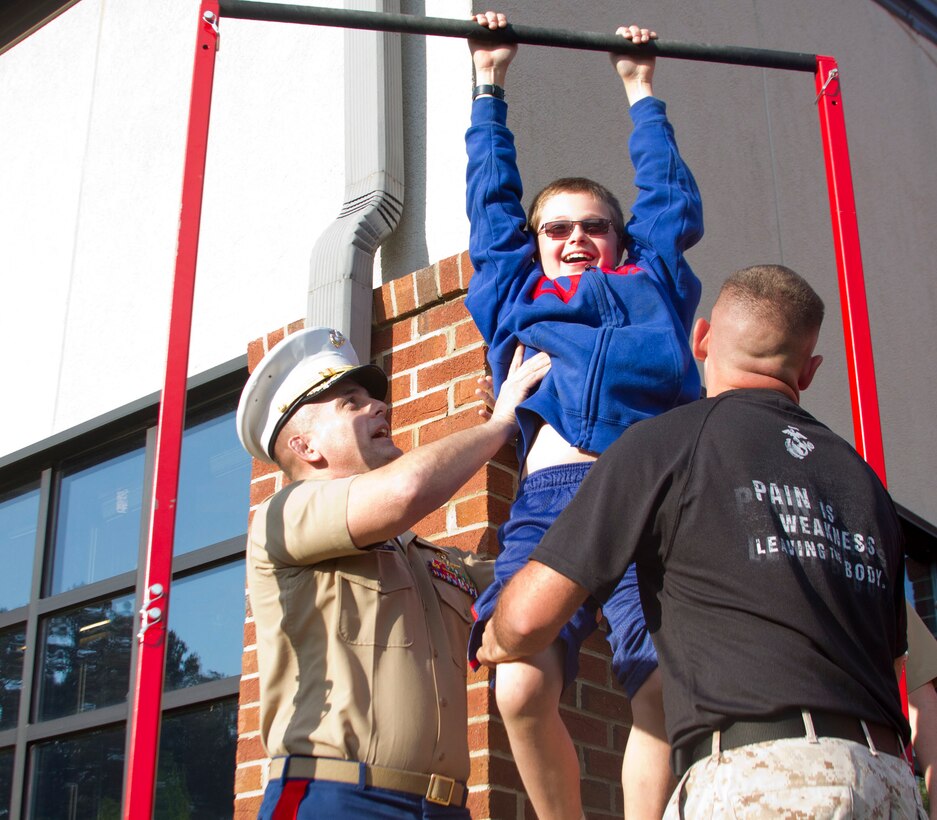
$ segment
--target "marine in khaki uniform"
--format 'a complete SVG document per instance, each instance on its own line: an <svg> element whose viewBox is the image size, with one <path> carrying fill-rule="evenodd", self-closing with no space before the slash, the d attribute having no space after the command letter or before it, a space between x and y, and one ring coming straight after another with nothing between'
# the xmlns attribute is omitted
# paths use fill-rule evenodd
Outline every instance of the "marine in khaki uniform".
<svg viewBox="0 0 937 820"><path fill-rule="evenodd" d="M470 553L433 546L415 537L407 528L443 503L516 433L514 410L550 367L548 358L540 353L521 366L522 350L486 422L404 454L393 444L386 416L386 375L374 365L360 365L350 343L337 331L319 327L290 336L269 352L254 371L242 394L236 423L242 443L254 457L280 466L292 482L256 509L247 547L248 583L256 629L261 701L261 739L272 761L260 817L277 819L314 817L467 818L465 781L469 773L465 700L466 643L474 598L491 577L491 565Z"/></svg>

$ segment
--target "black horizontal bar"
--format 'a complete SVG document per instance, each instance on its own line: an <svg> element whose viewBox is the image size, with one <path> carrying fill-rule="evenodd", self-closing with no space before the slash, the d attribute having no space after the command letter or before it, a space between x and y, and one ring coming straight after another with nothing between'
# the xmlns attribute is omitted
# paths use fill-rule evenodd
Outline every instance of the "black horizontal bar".
<svg viewBox="0 0 937 820"><path fill-rule="evenodd" d="M244 19L308 24L315 25L506 42L615 53L642 53L653 52L660 57L811 72L816 72L816 54L738 47L656 41L643 45L635 45L619 36L601 33L554 30L513 24L496 32L486 29L473 22L443 18L304 6L243 0L218 0L222 16Z"/></svg>

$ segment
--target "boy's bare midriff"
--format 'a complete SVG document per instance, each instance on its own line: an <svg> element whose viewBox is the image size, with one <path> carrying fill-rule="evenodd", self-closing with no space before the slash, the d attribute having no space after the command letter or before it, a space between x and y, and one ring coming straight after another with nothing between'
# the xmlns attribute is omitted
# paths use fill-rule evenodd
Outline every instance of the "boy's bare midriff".
<svg viewBox="0 0 937 820"><path fill-rule="evenodd" d="M571 446L550 424L543 424L537 433L521 472L522 478L538 470L562 464L572 463L589 462L596 460L597 454Z"/></svg>

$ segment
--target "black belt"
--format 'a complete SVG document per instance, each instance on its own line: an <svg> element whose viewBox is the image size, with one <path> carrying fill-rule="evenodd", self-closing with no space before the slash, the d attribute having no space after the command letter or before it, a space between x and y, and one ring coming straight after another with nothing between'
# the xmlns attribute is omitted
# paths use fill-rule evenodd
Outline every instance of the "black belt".
<svg viewBox="0 0 937 820"><path fill-rule="evenodd" d="M281 778L329 781L352 784L358 783L360 766L365 766L365 782L368 786L404 792L424 797L430 803L447 806L452 805L463 806L466 794L465 784L452 778L437 774L429 775L351 761L327 758L320 758L294 755L286 758L276 758L271 761L269 779L273 780Z"/></svg>
<svg viewBox="0 0 937 820"><path fill-rule="evenodd" d="M776 740L794 738L805 738L807 734L802 713L791 711L779 717L756 721L735 721L720 731L720 751L726 751L753 744ZM869 746L860 719L817 710L809 710L816 736L849 740ZM713 734L708 734L694 744L674 749L674 764L675 772L679 778L694 764L712 754ZM879 752L899 757L903 757L903 750L897 730L880 724L866 722L870 738Z"/></svg>

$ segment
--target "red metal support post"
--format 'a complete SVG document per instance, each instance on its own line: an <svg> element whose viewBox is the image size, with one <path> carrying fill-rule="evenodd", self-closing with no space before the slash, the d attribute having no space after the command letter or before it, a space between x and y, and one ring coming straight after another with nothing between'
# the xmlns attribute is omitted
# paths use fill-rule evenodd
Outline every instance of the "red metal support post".
<svg viewBox="0 0 937 820"><path fill-rule="evenodd" d="M852 403L856 448L885 484L886 474L868 310L863 272L855 202L842 100L839 69L834 58L818 55L815 75L818 107L830 202L832 224L839 281L848 373Z"/></svg>
<svg viewBox="0 0 937 820"><path fill-rule="evenodd" d="M217 0L203 0L199 12L176 262L171 309L166 372L159 413L153 492L137 659L131 714L131 736L125 779L127 785L123 811L124 820L142 820L153 816L168 620L176 502L186 401L186 386L199 231L212 89L218 38L219 9Z"/></svg>
<svg viewBox="0 0 937 820"><path fill-rule="evenodd" d="M846 350L846 358L852 404L856 449L875 471L883 483L887 485L881 423L878 401L868 308L863 272L856 210L840 84L840 74L835 58L818 55L815 78L817 99L828 185ZM908 715L906 677L902 673L899 684L904 712Z"/></svg>

